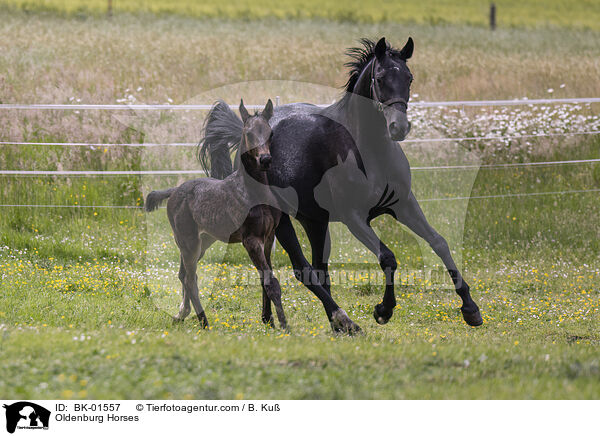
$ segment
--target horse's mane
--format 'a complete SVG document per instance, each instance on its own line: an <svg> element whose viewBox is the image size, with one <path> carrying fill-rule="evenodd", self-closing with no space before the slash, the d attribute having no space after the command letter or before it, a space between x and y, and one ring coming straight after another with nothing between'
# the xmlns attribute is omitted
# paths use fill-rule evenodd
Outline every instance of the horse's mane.
<svg viewBox="0 0 600 436"><path fill-rule="evenodd" d="M367 38L363 38L359 41L363 46L350 48L344 53L352 59L344 64L344 66L350 68L349 77L343 88L348 92L352 93L361 73L374 56L374 53L376 42ZM390 54L400 56L400 51L393 48L386 42L388 52L389 51Z"/></svg>
<svg viewBox="0 0 600 436"><path fill-rule="evenodd" d="M363 38L359 40L362 46L358 47L353 47L346 50L345 54L352 59L343 65L349 69L349 76L347 82L343 85L344 94L339 100L328 107L323 109L323 113L337 112L344 109L347 105L362 72L375 55L375 50L376 42L367 38ZM390 54L400 56L400 51L393 48L386 42L387 49Z"/></svg>
<svg viewBox="0 0 600 436"><path fill-rule="evenodd" d="M346 50L345 54L352 59L344 64L344 66L350 69L348 79L344 86L345 90L350 93L353 92L355 86L361 73L365 67L370 61L374 55L375 42L367 38L362 38L360 41L363 47L353 47Z"/></svg>

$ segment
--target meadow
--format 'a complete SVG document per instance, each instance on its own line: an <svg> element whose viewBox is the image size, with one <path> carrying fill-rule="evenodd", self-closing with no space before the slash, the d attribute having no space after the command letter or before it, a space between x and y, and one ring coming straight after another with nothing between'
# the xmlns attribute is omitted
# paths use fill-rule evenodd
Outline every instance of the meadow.
<svg viewBox="0 0 600 436"><path fill-rule="evenodd" d="M600 163L549 166L414 171L413 184L420 199L565 191L587 191L568 194L422 202L428 217L449 240L486 322L479 329L466 326L461 319L458 299L429 249L389 217L378 218L373 226L398 257L398 307L389 325L377 326L370 313L383 294L377 261L340 226L333 225L332 273L334 298L366 332L358 337L333 335L319 301L294 279L286 254L277 245L273 261L283 287L283 302L292 331L267 328L260 321L260 290L257 276L242 249L216 244L200 264L201 298L212 329L203 331L191 316L181 327L170 324L178 306L177 253L163 209L149 215L136 208L48 208L0 207L0 398L356 399L459 398L502 399L598 399L600 391L600 221ZM484 99L597 96L600 90L600 34L588 29L593 12L560 21L513 23L492 33L465 15L438 26L412 11L412 23L379 22L379 18L350 23L309 19L278 21L273 17L253 21L191 18L165 13L159 1L147 3L165 14L131 13L136 2L115 2L115 15L110 20L99 15L104 3L44 1L46 10L16 2L3 2L6 19L0 23L0 99L1 103L209 103L220 96L235 104L240 96L257 105L279 94L283 103L302 99L320 104L336 98L345 79L343 51L360 37L384 35L397 46L412 34L417 47L410 66L415 76L414 100ZM412 165L494 164L600 158L600 136L560 134L599 130L598 105L538 107L410 110L414 138L531 134L558 134L539 138L403 144ZM0 141L118 143L198 141L202 112L148 114L83 111L1 111ZM17 145L3 144L0 149L0 169L107 170L198 169L194 147L153 147ZM0 181L1 203L139 207L149 190L178 184L190 176L152 176L42 177L2 175ZM551 15L551 7L521 17ZM488 7L467 2L467 12ZM303 231L297 226L304 247L308 247ZM577 13L583 1L567 13ZM196 17L204 12L182 11Z"/></svg>
<svg viewBox="0 0 600 436"><path fill-rule="evenodd" d="M463 24L473 26L488 26L490 1L485 0L468 0L457 3L445 0L401 1L352 0L344 3L333 0L318 1L314 0L305 1L291 0L280 1L264 0L221 2L214 0L173 1L159 0L148 1L136 0L113 0L112 13L167 15L179 15L203 19L210 18L241 20L274 19L283 20L326 20L355 23L374 23L389 22L439 25L444 24ZM498 26L507 27L567 27L600 30L600 7L597 2L586 0L569 1L563 0L540 1L496 0ZM30 13L46 13L81 18L108 14L108 4L107 0L45 0L33 2L29 0L1 0L0 5L8 10L20 10Z"/></svg>

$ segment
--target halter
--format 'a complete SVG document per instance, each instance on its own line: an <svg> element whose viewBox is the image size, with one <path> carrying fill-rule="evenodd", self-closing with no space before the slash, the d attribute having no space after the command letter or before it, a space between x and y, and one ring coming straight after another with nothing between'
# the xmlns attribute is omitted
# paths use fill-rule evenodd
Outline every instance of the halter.
<svg viewBox="0 0 600 436"><path fill-rule="evenodd" d="M389 99L383 102L380 101L378 86L375 77L375 67L376 59L374 56L371 66L371 76L370 97L375 103L378 111L383 112L385 106L389 106L396 103L400 103L403 104L405 109L407 109L407 101L401 97Z"/></svg>

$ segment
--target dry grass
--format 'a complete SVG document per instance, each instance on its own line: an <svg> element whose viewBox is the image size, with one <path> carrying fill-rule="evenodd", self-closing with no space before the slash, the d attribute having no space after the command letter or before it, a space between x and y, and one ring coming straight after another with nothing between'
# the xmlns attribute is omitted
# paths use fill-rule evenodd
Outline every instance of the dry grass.
<svg viewBox="0 0 600 436"><path fill-rule="evenodd" d="M169 97L179 103L220 85L244 81L272 79L304 81L334 87L340 86L345 79L343 52L361 37L386 35L394 45L401 45L410 34L416 40L416 50L411 65L416 77L413 91L428 99L528 97L545 96L547 88L566 83L563 96L597 95L600 91L600 34L586 31L552 30L501 30L493 33L484 29L459 26L428 26L388 24L365 25L313 22L235 22L203 21L181 18L140 18L120 16L110 20L99 19L77 20L35 16L27 17L16 14L0 23L1 77L0 99L5 102L67 102L70 97L80 98L84 102L113 103L129 89L144 88L136 96L140 101L164 103Z"/></svg>
<svg viewBox="0 0 600 436"><path fill-rule="evenodd" d="M416 50L410 64L415 76L413 96L427 100L482 99L529 97L572 97L600 95L600 33L588 31L500 29L494 33L478 27L383 24L352 24L312 21L261 21L249 22L203 21L189 18L118 15L111 20L101 18L81 20L47 16L10 13L0 26L0 101L26 103L112 103L129 101L143 103L189 102L210 103L220 96L233 103L243 96L249 103L263 103L267 97L282 96L282 101L328 102L335 98L346 77L344 49L354 45L360 37L385 35L395 45L401 45L410 34L416 40ZM163 141L194 141L198 139L202 113L154 114L141 117L103 112L49 112L13 111L0 113L0 140L114 142ZM127 161L129 166L143 164L144 156L124 155L124 151L110 150L100 155L88 150L85 155L59 150L50 162L60 162L72 168L94 165L100 169L111 163ZM48 162L33 151L10 150L5 147L2 156L3 166L17 158L17 167L31 168L32 161L44 167ZM179 155L172 163L183 169L189 155ZM128 125L146 133L145 137ZM73 164L63 163L66 156Z"/></svg>

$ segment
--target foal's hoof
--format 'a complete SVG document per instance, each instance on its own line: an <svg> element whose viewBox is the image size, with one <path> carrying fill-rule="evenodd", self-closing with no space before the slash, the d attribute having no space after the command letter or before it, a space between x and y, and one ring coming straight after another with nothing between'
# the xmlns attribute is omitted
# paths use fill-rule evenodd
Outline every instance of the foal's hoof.
<svg viewBox="0 0 600 436"><path fill-rule="evenodd" d="M483 324L483 320L479 310L478 308L475 312L468 312L461 308L461 311L464 319L467 324L471 326L479 326Z"/></svg>
<svg viewBox="0 0 600 436"><path fill-rule="evenodd" d="M201 312L203 313L197 315L199 321L201 326L203 329L207 329L209 326L207 318L204 312Z"/></svg>
<svg viewBox="0 0 600 436"><path fill-rule="evenodd" d="M387 311L382 303L375 305L373 315L375 319L378 324L383 325L387 323L389 321L393 314L393 309L389 311Z"/></svg>
<svg viewBox="0 0 600 436"><path fill-rule="evenodd" d="M173 316L172 319L172 324L174 325L178 325L183 324L184 321L185 320L176 316Z"/></svg>
<svg viewBox="0 0 600 436"><path fill-rule="evenodd" d="M350 319L344 310L340 308L333 312L331 318L331 324L332 328L335 332L346 333L350 335L360 334L362 331L360 327Z"/></svg>
<svg viewBox="0 0 600 436"><path fill-rule="evenodd" d="M271 316L267 318L264 314L262 317L262 321L265 325L269 325L270 327L275 328L274 316Z"/></svg>

